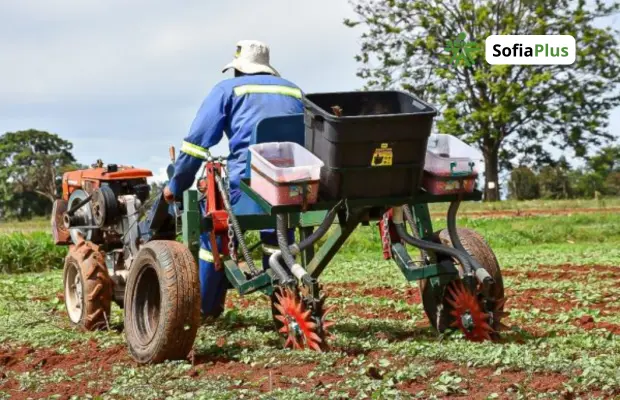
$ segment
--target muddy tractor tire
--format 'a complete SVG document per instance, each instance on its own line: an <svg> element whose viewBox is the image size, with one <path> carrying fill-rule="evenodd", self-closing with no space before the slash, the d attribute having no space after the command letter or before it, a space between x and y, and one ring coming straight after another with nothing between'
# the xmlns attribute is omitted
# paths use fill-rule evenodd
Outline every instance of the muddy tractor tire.
<svg viewBox="0 0 620 400"><path fill-rule="evenodd" d="M140 364L154 364L169 360L185 359L191 351L200 323L200 297L198 269L194 259L188 248L182 244L174 241L159 240L150 242L142 246L131 266L126 284L124 303L125 307L124 328L129 351L134 359Z"/></svg>
<svg viewBox="0 0 620 400"><path fill-rule="evenodd" d="M483 237L475 231L467 228L458 228L458 234L462 244L466 251L480 263L494 280L494 284L490 287L490 295L497 299L504 299L504 288L503 281L498 261L494 253ZM441 333L448 329L454 321L454 317L450 313L452 308L446 301L447 290L434 290L431 285L429 280L421 280L419 285L424 309L427 316L432 326ZM434 235L433 241L452 247L453 247L447 228ZM498 331L500 327L500 321L498 317L491 328ZM461 265L457 264L457 268L461 269ZM503 307L499 311L503 311Z"/></svg>
<svg viewBox="0 0 620 400"><path fill-rule="evenodd" d="M95 330L106 329L109 325L113 288L113 283L108 274L103 255L92 242L82 241L70 249L69 253L65 260L63 275L64 296L66 309L70 320L73 325L89 331Z"/></svg>

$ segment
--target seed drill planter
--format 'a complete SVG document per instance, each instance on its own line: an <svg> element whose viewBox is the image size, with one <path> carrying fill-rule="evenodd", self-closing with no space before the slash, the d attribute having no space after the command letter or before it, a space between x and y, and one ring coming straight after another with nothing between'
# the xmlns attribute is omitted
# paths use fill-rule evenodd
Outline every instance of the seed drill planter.
<svg viewBox="0 0 620 400"><path fill-rule="evenodd" d="M71 288L89 281L89 269L79 263L84 260L92 264L92 254L109 261L107 270L96 269L96 276L112 285L104 285L105 292L125 308L125 329L131 355L142 364L185 358L191 350L200 320L198 274L200 232L208 232L212 240L221 239L227 244L213 254L216 264L223 268L232 287L242 295L261 292L270 297L275 326L287 347L326 350L335 322L327 320L326 294L319 282L320 275L358 226L378 223L384 259L392 259L408 281L419 281L425 311L433 327L442 332L448 329L459 329L470 340L493 339L503 327L504 290L500 269L494 254L482 237L472 230L456 228L456 215L461 201L477 201L481 199L480 191L452 190L454 194L434 195L422 188L427 143L436 110L409 94L390 91L309 94L304 97L304 114L265 118L255 128L251 143L292 142L304 147L324 162L320 175L318 200L296 204L275 205L267 201L252 188L252 159L249 155L245 177L240 183L242 191L259 205L262 212L250 214L235 210L228 200L224 159L208 159L198 190L185 191L182 203L172 210L159 195L144 220L137 224L129 222L133 205L127 194L118 194L119 202L109 192L107 197L97 196L96 210L107 209L118 218L116 228L98 228L97 233L115 231L123 235L120 243L100 242L95 244L76 234L76 242L65 238L71 249L68 263L72 268L65 291L88 310L92 297L101 303L102 295L80 297ZM276 227L279 239L279 250L270 255L268 270L258 269L250 256L251 248L244 240L244 232ZM447 229L437 232L433 231L428 203L448 202ZM71 232L90 232L86 227L94 223L87 217L67 221L66 229ZM70 204L58 204L59 213L83 203L92 210L84 195ZM286 233L291 227L299 230L300 242L289 245ZM173 241L179 222L182 228L183 244ZM92 327L75 316L72 322L86 328ZM204 213L200 211L199 200L204 197L207 201ZM407 246L419 249L413 258L408 254ZM84 271L81 284L75 271ZM118 213L104 200L118 205ZM114 238L111 232L103 237Z"/></svg>

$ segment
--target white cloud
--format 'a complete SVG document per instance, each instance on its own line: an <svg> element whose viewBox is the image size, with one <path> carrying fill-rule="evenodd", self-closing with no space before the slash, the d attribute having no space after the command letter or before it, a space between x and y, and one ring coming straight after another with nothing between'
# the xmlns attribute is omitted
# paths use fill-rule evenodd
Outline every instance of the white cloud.
<svg viewBox="0 0 620 400"><path fill-rule="evenodd" d="M344 27L342 20L353 13L347 0L319 0L307 2L285 0L229 1L186 0L179 2L156 0L20 0L0 2L0 125L0 133L31 128L51 131L75 143L74 152L80 162L89 164L100 158L106 162L130 164L151 169L160 177L168 164L167 154L169 145L179 146L191 123L201 102L213 85L229 75L221 75L221 69L233 56L235 43L242 39L254 38L266 41L272 48L272 63L285 77L295 82L308 92L355 90L363 85L355 75L357 67L353 57L359 50L359 30ZM227 154L227 145L224 139L213 152L219 155ZM619 114L615 111L610 127L617 131Z"/></svg>
<svg viewBox="0 0 620 400"><path fill-rule="evenodd" d="M167 154L168 145L178 145L188 129L203 98L215 83L229 76L221 74L221 69L233 56L235 43L240 39L255 38L266 41L272 47L272 63L285 77L294 81L307 91L350 90L360 88L361 82L354 76L356 67L353 57L358 50L357 32L343 25L342 20L351 10L346 0L333 1L293 2L281 0L218 2L191 0L180 2L135 0L130 2L115 0L21 0L0 2L0 55L9 62L0 62L0 132L32 128L52 131L73 142L75 154L81 162L90 163L97 158L119 163L128 163L157 170L165 166L149 156ZM227 153L225 141L218 146L217 154Z"/></svg>

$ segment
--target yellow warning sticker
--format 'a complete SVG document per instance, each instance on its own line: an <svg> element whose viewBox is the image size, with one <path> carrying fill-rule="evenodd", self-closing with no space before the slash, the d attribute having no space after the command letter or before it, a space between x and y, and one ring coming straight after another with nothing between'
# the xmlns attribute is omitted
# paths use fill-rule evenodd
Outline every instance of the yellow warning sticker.
<svg viewBox="0 0 620 400"><path fill-rule="evenodd" d="M371 166L391 166L393 162L393 154L392 149L388 147L388 143L382 143L380 148L376 148L373 154L371 162Z"/></svg>

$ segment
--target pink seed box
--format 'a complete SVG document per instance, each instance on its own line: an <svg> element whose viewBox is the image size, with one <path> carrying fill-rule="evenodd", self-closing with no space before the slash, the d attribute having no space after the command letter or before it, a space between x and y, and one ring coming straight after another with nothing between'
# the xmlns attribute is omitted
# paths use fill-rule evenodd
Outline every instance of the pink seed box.
<svg viewBox="0 0 620 400"><path fill-rule="evenodd" d="M275 142L251 145L249 149L251 154L251 166L250 187L271 205L305 205L315 203L318 198L320 170L324 163L308 150L296 143L288 142Z"/></svg>

